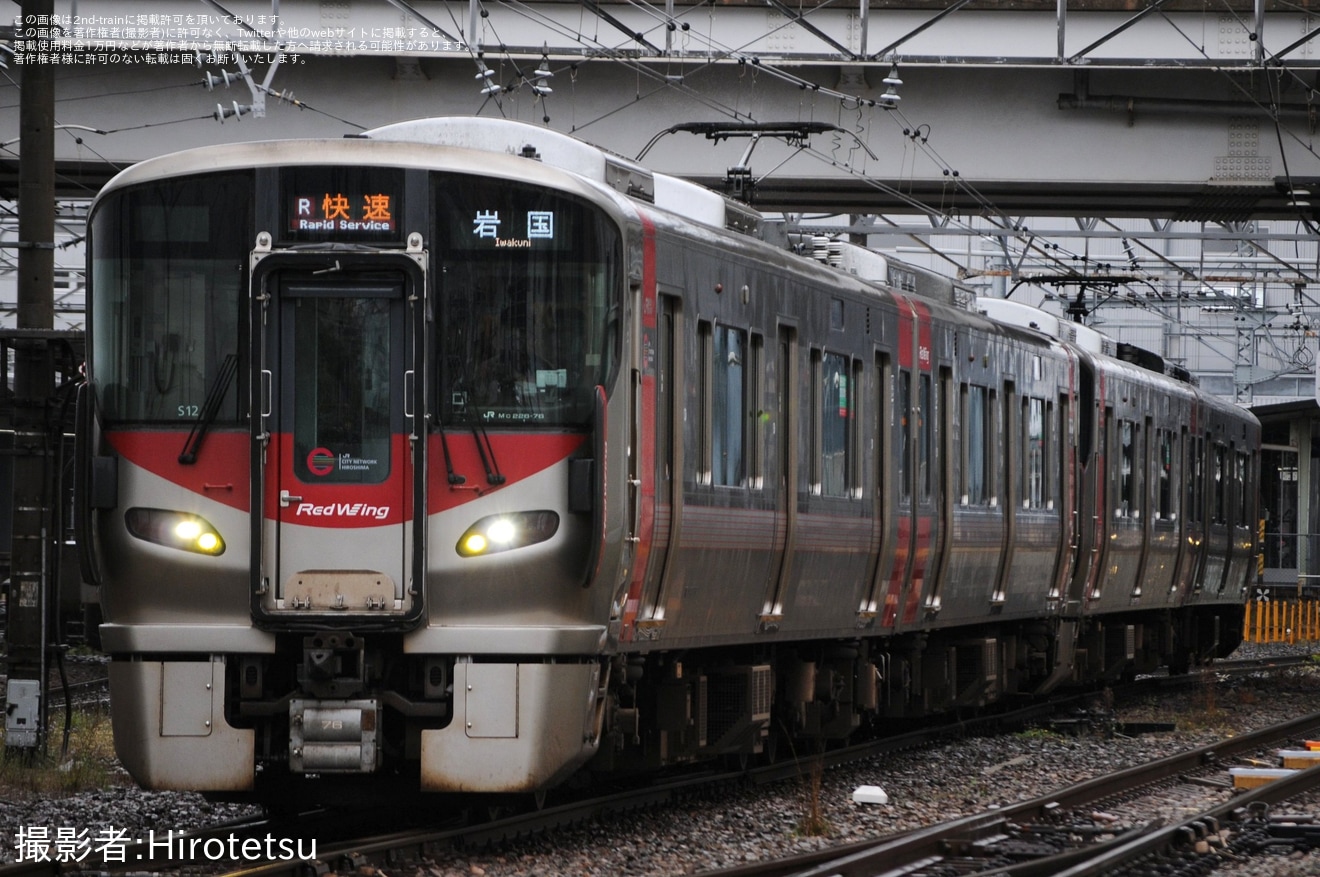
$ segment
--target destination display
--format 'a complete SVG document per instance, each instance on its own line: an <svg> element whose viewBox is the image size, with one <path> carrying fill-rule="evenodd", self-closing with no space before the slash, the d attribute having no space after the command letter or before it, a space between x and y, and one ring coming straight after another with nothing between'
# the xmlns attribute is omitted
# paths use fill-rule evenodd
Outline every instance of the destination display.
<svg viewBox="0 0 1320 877"><path fill-rule="evenodd" d="M341 234L391 232L396 231L396 195L383 192L349 194L342 191L320 191L292 194L288 208L289 232L321 232Z"/></svg>
<svg viewBox="0 0 1320 877"><path fill-rule="evenodd" d="M402 171L390 168L316 166L287 167L282 173L280 202L282 238L289 241L352 240L377 243L400 240L403 236L404 204Z"/></svg>

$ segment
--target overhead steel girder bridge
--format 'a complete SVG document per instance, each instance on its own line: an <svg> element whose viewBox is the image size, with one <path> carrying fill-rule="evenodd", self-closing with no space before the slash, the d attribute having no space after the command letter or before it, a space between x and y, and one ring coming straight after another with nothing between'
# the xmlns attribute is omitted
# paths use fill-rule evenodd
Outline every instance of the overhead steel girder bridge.
<svg viewBox="0 0 1320 877"><path fill-rule="evenodd" d="M1232 3L1210 10L1178 0L1156 0L1136 12L1108 2L1044 4L827 2L663 3L432 2L399 0L57 0L53 22L14 21L10 75L20 81L23 64L42 58L59 64L57 162L62 195L87 194L126 163L186 146L253 138L339 135L404 118L454 113L510 116L568 131L625 155L638 155L653 137L679 122L724 123L743 130L732 136L671 133L651 146L645 163L719 188L734 187L767 210L920 214L936 225L951 215L1131 216L1228 223L1264 218L1313 218L1302 192L1320 184L1320 164L1312 150L1317 21L1305 10L1277 3ZM0 151L0 198L16 193L16 142L8 137ZM757 134L752 125L833 125L809 136ZM17 132L17 94L0 99L0 131Z"/></svg>

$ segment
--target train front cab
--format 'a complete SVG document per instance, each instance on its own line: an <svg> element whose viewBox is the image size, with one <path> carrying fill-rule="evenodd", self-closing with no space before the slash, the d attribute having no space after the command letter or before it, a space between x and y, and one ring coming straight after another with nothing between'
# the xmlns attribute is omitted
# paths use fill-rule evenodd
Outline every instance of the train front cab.
<svg viewBox="0 0 1320 877"><path fill-rule="evenodd" d="M83 466L90 482L79 508L89 559L102 581L117 752L144 787L242 791L286 777L390 775L434 791L528 791L551 784L594 752L609 592L589 586L597 566L616 565L625 506L608 509L595 496L627 494L626 443L605 441L629 424L628 405L609 405L620 378L625 277L621 222L587 186L552 196L565 177L527 158L459 153L446 177L404 144L317 143L327 165L289 168L311 154L307 144L248 144L222 156L235 170L202 175L184 153L131 171L99 198L91 222L91 413ZM371 240L299 239L293 212L312 191L346 193L350 205L373 193L391 195L399 222ZM510 327L495 340L509 352L540 329L538 303L563 305L557 352L578 357L515 382L494 377L477 386L483 328ZM531 222L542 240L500 252L495 239L478 235L500 212ZM351 167L383 155L406 166L364 175ZM524 323L509 327L514 304Z"/></svg>

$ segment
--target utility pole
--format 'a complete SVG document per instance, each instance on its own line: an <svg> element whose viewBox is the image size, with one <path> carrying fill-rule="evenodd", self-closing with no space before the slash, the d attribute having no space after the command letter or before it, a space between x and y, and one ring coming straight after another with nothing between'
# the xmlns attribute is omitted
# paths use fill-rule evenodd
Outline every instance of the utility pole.
<svg viewBox="0 0 1320 877"><path fill-rule="evenodd" d="M6 700L6 750L44 751L46 745L48 661L58 604L55 593L57 553L48 549L58 534L50 533L51 415L54 375L50 341L54 309L54 65L36 62L36 53L28 51L21 67L17 317L18 336L14 344L12 419L14 434L11 561L7 611L8 681ZM54 0L23 0L19 35L26 47L34 43L38 21L50 26Z"/></svg>

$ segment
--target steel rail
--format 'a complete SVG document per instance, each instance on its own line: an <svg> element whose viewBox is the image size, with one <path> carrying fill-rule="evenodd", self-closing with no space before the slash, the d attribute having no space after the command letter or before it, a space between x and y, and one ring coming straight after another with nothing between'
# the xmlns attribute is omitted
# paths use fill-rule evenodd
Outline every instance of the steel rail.
<svg viewBox="0 0 1320 877"><path fill-rule="evenodd" d="M869 848L802 871L794 872L794 877L867 877L895 871L903 864L942 857L951 842L975 841L997 833L1006 823L1042 819L1057 811L1074 809L1090 803L1164 781L1229 757L1251 752L1279 741L1293 738L1320 727L1320 711L1149 763L1085 781L1034 799L971 815L915 831L907 837L881 842ZM1166 836L1162 829L1131 844L1151 843L1149 837ZM1101 871L1068 871L1069 877L1105 873ZM1242 806L1242 797L1233 801L1235 807Z"/></svg>

